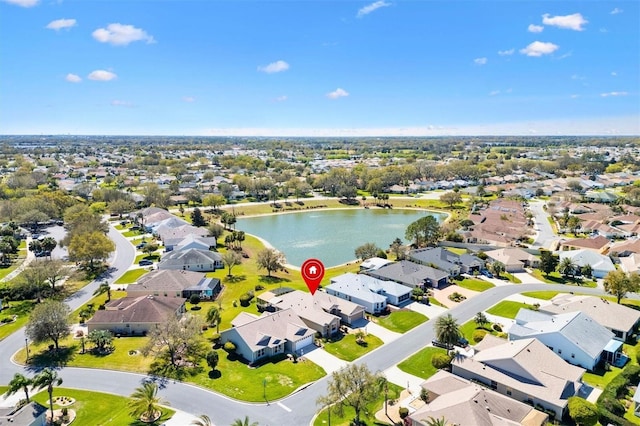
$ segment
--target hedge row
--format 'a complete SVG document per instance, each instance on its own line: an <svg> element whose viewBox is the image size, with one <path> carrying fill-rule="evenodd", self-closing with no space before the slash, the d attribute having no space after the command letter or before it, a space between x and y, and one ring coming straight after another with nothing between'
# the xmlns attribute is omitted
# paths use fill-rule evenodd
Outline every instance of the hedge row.
<svg viewBox="0 0 640 426"><path fill-rule="evenodd" d="M640 366L636 365L628 365L607 385L598 399L597 404L600 410L600 423L605 424L611 423L616 424L628 425L632 424L623 418L626 410L625 405L619 400L624 398L630 385L632 386L637 385L640 378Z"/></svg>

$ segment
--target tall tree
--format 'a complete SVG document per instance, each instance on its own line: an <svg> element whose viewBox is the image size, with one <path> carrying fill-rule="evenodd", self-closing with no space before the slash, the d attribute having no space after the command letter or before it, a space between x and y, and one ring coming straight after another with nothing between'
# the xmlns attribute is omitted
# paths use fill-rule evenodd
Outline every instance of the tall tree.
<svg viewBox="0 0 640 426"><path fill-rule="evenodd" d="M219 355L217 351L216 350L212 350L207 353L205 357L207 364L211 369L213 371L215 371L219 361Z"/></svg>
<svg viewBox="0 0 640 426"><path fill-rule="evenodd" d="M351 407L355 412L354 424L360 425L360 413L373 401L379 396L379 375L371 372L366 365L350 364L332 373L332 377L327 386L328 394L319 398L318 403L334 409L339 415L343 415L345 407Z"/></svg>
<svg viewBox="0 0 640 426"><path fill-rule="evenodd" d="M246 417L243 419L235 419L231 426L258 426L258 422L251 422L248 416L244 416Z"/></svg>
<svg viewBox="0 0 640 426"><path fill-rule="evenodd" d="M547 276L556 269L559 261L557 256L554 256L550 251L544 250L540 250L540 256L539 269Z"/></svg>
<svg viewBox="0 0 640 426"><path fill-rule="evenodd" d="M221 314L219 309L214 306L213 306L208 309L206 316L206 319L207 323L213 326L215 325L216 327L216 333L219 333L219 327L221 320Z"/></svg>
<svg viewBox="0 0 640 426"><path fill-rule="evenodd" d="M453 208L454 205L462 202L462 198L460 193L456 192L448 192L443 194L439 197L440 201L441 201L449 205L450 208Z"/></svg>
<svg viewBox="0 0 640 426"><path fill-rule="evenodd" d="M113 340L113 336L110 331L106 330L99 330L95 329L88 334L87 339L92 343L98 351L103 352L110 350L112 347Z"/></svg>
<svg viewBox="0 0 640 426"><path fill-rule="evenodd" d="M431 245L436 243L440 237L440 227L436 218L429 214L428 216L421 218L410 224L407 228L405 235L406 239L413 240L416 247L421 247L427 245Z"/></svg>
<svg viewBox="0 0 640 426"><path fill-rule="evenodd" d="M55 249L57 245L57 242L53 237L49 236L44 238L43 238L41 242L41 246L42 250L48 252L49 254L49 258L51 258L51 254L54 249Z"/></svg>
<svg viewBox="0 0 640 426"><path fill-rule="evenodd" d="M139 418L144 422L148 422L157 418L160 416L160 404L166 405L170 404L158 395L158 385L153 382L145 382L142 386L136 388L130 396L131 400L129 403L130 415Z"/></svg>
<svg viewBox="0 0 640 426"><path fill-rule="evenodd" d="M223 235L224 231L224 227L217 223L211 223L207 228L211 237L215 238L216 242L216 246L217 244L217 240Z"/></svg>
<svg viewBox="0 0 640 426"><path fill-rule="evenodd" d="M225 265L228 269L228 277L232 277L232 267L242 264L242 256L238 253L232 250L226 250L228 251L222 254L222 260Z"/></svg>
<svg viewBox="0 0 640 426"><path fill-rule="evenodd" d="M457 320L450 314L442 315L438 317L434 326L436 337L438 341L447 345L453 345L457 343L462 335L458 325Z"/></svg>
<svg viewBox="0 0 640 426"><path fill-rule="evenodd" d="M500 277L500 274L505 271L505 266L502 262L498 261L494 261L490 266L492 273L496 275L498 277Z"/></svg>
<svg viewBox="0 0 640 426"><path fill-rule="evenodd" d="M94 292L93 295L96 296L107 293L107 298L106 302L108 303L111 299L111 288L109 283L105 281L104 280Z"/></svg>
<svg viewBox="0 0 640 426"><path fill-rule="evenodd" d="M177 362L180 360L196 363L201 359L204 354L203 340L202 335L202 320L198 316L186 315L182 319L172 316L166 321L158 326L151 329L149 333L149 339L146 345L143 347L142 352L145 356L151 353L166 356L173 367L179 368L182 364Z"/></svg>
<svg viewBox="0 0 640 426"><path fill-rule="evenodd" d="M203 215L201 211L198 207L195 207L191 213L191 217L192 225L198 227L203 227L207 225L207 222Z"/></svg>
<svg viewBox="0 0 640 426"><path fill-rule="evenodd" d="M575 274L576 270L576 266L572 259L568 257L562 259L559 264L558 267L558 271L562 276L567 277L571 276L572 278Z"/></svg>
<svg viewBox="0 0 640 426"><path fill-rule="evenodd" d="M605 291L610 294L616 297L618 305L622 298L626 296L627 293L632 292L637 292L640 288L640 275L637 273L628 274L623 271L615 269L617 270L610 271L605 277L603 283Z"/></svg>
<svg viewBox="0 0 640 426"><path fill-rule="evenodd" d="M479 313L478 311L474 318L474 322L480 327L482 327L489 323L489 321L486 316L481 310Z"/></svg>
<svg viewBox="0 0 640 426"><path fill-rule="evenodd" d="M53 392L54 386L60 386L63 382L62 378L60 378L55 370L48 368L46 368L33 378L33 387L40 389L46 388L49 396L49 401L51 416L51 420L53 420Z"/></svg>
<svg viewBox="0 0 640 426"><path fill-rule="evenodd" d="M59 350L59 341L70 333L71 330L69 316L71 312L70 308L63 302L52 300L47 300L35 307L31 314L25 330L26 335L34 342L39 343L49 340L53 341L56 350Z"/></svg>
<svg viewBox="0 0 640 426"><path fill-rule="evenodd" d="M30 402L29 392L29 388L33 383L32 379L23 375L19 373L15 373L12 379L9 383L9 388L6 393L5 398L14 394L22 390L25 394L27 404Z"/></svg>
<svg viewBox="0 0 640 426"><path fill-rule="evenodd" d="M192 420L191 425L196 426L214 426L214 425L211 419L207 415L203 414L196 419Z"/></svg>
<svg viewBox="0 0 640 426"><path fill-rule="evenodd" d="M95 262L105 260L115 249L114 243L103 233L99 231L93 231L76 235L71 240L68 248L69 254L69 258L74 261L87 263L91 270L95 270Z"/></svg>
<svg viewBox="0 0 640 426"><path fill-rule="evenodd" d="M380 250L374 243L365 243L355 249L355 256L363 261L370 258L375 257Z"/></svg>
<svg viewBox="0 0 640 426"><path fill-rule="evenodd" d="M282 264L286 261L283 254L274 249L267 248L262 250L258 253L256 261L259 269L266 269L270 278L271 272L276 271L283 268Z"/></svg>

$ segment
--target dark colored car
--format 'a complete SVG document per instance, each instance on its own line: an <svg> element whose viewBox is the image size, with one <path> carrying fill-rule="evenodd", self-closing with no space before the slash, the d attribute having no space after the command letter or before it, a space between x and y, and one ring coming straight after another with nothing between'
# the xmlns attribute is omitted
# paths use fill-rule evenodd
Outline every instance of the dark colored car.
<svg viewBox="0 0 640 426"><path fill-rule="evenodd" d="M145 259L143 259L139 261L139 266L149 266L153 265L153 262L151 260Z"/></svg>
<svg viewBox="0 0 640 426"><path fill-rule="evenodd" d="M480 271L481 274L489 278L493 278L493 274L487 270L485 269L484 269Z"/></svg>

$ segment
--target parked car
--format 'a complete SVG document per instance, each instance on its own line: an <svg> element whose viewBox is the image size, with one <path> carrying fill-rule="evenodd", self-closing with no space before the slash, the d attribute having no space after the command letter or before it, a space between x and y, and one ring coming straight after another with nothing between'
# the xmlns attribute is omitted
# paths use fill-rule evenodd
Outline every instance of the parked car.
<svg viewBox="0 0 640 426"><path fill-rule="evenodd" d="M143 259L139 261L139 266L149 266L153 265L153 261L147 259Z"/></svg>
<svg viewBox="0 0 640 426"><path fill-rule="evenodd" d="M147 244L147 242L142 242L137 245L136 244L136 249L140 249L144 248Z"/></svg>
<svg viewBox="0 0 640 426"><path fill-rule="evenodd" d="M485 269L484 269L480 271L481 274L489 278L493 278L493 274L487 270Z"/></svg>
<svg viewBox="0 0 640 426"><path fill-rule="evenodd" d="M436 339L433 339L432 341L432 345L436 347L444 348L448 350L452 350L453 349L453 345L448 344L441 342Z"/></svg>
<svg viewBox="0 0 640 426"><path fill-rule="evenodd" d="M38 257L46 257L51 255L51 252L49 251L38 251L40 252L35 252L35 256Z"/></svg>

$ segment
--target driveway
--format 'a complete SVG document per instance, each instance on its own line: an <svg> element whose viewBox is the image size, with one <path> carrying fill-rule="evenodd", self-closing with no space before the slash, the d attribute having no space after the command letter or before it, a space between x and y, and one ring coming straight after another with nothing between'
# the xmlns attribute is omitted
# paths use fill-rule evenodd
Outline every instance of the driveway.
<svg viewBox="0 0 640 426"><path fill-rule="evenodd" d="M448 296L456 292L463 295L468 299L470 299L481 293L475 291L469 290L458 286L453 284L441 289L437 289L433 290L434 296L433 296L436 300L444 305L449 308L455 307L461 303L449 300Z"/></svg>
<svg viewBox="0 0 640 426"><path fill-rule="evenodd" d="M323 349L314 345L311 345L304 348L304 358L318 365L324 369L329 376L334 372L344 367L348 364L346 361L342 360L327 352Z"/></svg>

